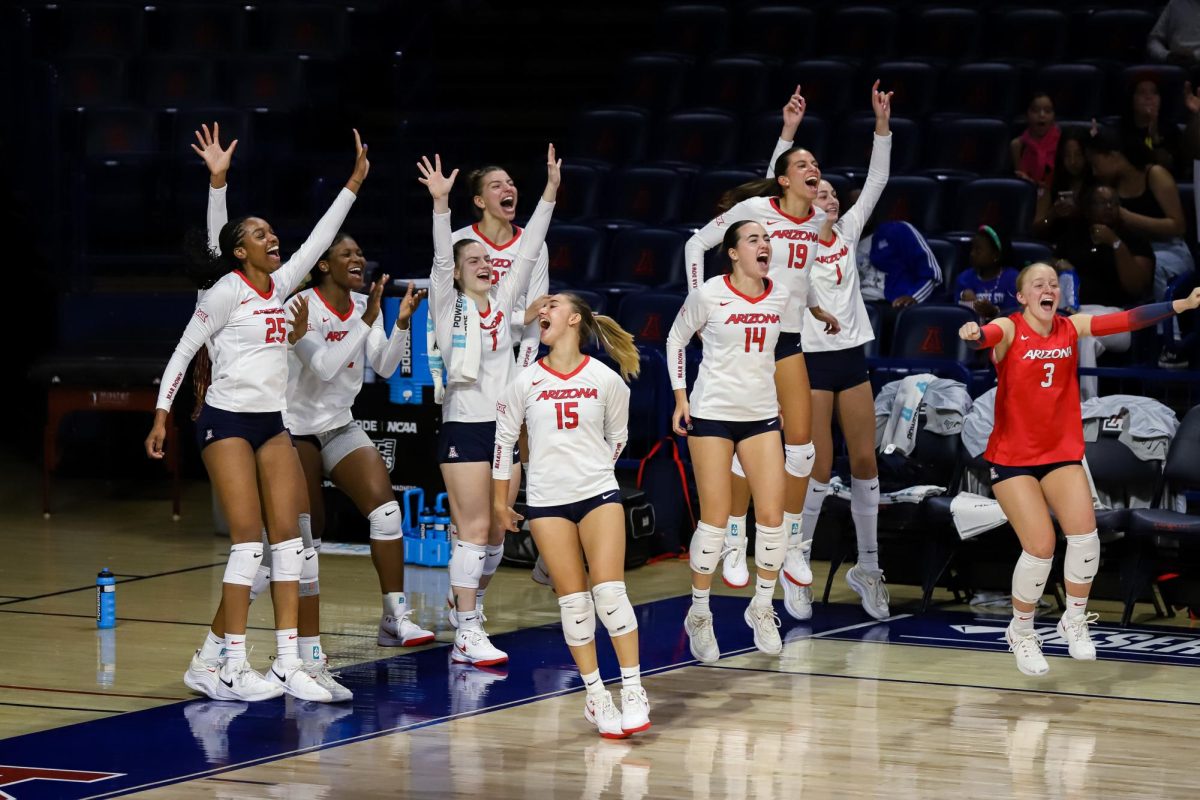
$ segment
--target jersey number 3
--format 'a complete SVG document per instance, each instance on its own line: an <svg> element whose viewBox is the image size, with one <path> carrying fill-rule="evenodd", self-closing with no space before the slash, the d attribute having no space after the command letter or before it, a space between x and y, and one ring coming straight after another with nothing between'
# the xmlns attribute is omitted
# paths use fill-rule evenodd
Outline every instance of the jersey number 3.
<svg viewBox="0 0 1200 800"><path fill-rule="evenodd" d="M265 343L281 343L286 340L287 331L285 318L281 317L268 317L264 319L266 324Z"/></svg>
<svg viewBox="0 0 1200 800"><path fill-rule="evenodd" d="M578 402L568 402L556 403L555 407L557 415L557 428L560 430L577 428L579 424L578 406Z"/></svg>
<svg viewBox="0 0 1200 800"><path fill-rule="evenodd" d="M1052 386L1055 369L1055 363L1044 363L1043 367L1045 371L1045 376L1043 381L1039 385L1044 388Z"/></svg>

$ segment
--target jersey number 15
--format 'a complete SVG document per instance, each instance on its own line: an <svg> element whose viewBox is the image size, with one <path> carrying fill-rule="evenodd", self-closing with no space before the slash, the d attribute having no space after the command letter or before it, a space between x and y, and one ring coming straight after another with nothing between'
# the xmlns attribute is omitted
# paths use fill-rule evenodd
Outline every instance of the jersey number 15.
<svg viewBox="0 0 1200 800"><path fill-rule="evenodd" d="M557 416L557 428L560 430L577 428L579 424L578 406L578 402L570 401L555 404Z"/></svg>

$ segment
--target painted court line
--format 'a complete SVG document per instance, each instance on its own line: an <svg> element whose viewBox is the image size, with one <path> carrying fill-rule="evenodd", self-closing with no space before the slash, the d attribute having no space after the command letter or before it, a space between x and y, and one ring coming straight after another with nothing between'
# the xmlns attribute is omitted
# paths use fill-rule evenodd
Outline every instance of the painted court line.
<svg viewBox="0 0 1200 800"><path fill-rule="evenodd" d="M213 563L200 565L143 576L128 578L116 581L120 585L155 578L185 573L205 569L210 569L217 566L224 566L226 562L213 562ZM95 590L95 583L85 586L62 590L0 602L0 605L6 605L78 592Z"/></svg>

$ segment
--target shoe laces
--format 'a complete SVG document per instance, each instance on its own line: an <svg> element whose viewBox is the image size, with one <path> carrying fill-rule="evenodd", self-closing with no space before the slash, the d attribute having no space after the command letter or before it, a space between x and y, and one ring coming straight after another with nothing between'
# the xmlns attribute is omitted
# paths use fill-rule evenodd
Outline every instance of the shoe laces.
<svg viewBox="0 0 1200 800"><path fill-rule="evenodd" d="M756 606L751 604L751 614L755 621L757 627L765 628L769 625L777 628L781 627L781 620L773 606Z"/></svg>
<svg viewBox="0 0 1200 800"><path fill-rule="evenodd" d="M696 629L693 635L703 644L716 640L713 628L713 620L711 615L693 615L694 627Z"/></svg>
<svg viewBox="0 0 1200 800"><path fill-rule="evenodd" d="M884 581L884 575L881 570L876 576L864 570L867 575L868 581L871 587L872 593L877 604L885 605L890 602L890 593Z"/></svg>
<svg viewBox="0 0 1200 800"><path fill-rule="evenodd" d="M1094 612L1090 612L1076 617L1064 617L1064 625L1076 639L1086 639L1090 638L1089 625L1099 621L1099 614Z"/></svg>
<svg viewBox="0 0 1200 800"><path fill-rule="evenodd" d="M1023 632L1014 630L1012 633L1009 650L1021 656L1030 656L1041 653L1042 637L1034 631Z"/></svg>
<svg viewBox="0 0 1200 800"><path fill-rule="evenodd" d="M621 689L622 704L633 703L637 703L643 705L648 705L646 694L644 688L640 686L623 688Z"/></svg>
<svg viewBox="0 0 1200 800"><path fill-rule="evenodd" d="M611 694L606 690L596 696L593 700L594 709L600 712L601 716L612 718L616 717L619 713L613 701Z"/></svg>

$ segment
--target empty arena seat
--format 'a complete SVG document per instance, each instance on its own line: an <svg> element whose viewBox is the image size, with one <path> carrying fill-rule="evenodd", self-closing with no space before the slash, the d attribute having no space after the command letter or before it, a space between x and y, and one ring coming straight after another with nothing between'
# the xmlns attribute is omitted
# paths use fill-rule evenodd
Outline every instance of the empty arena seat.
<svg viewBox="0 0 1200 800"><path fill-rule="evenodd" d="M738 113L757 112L765 106L766 91L769 84L770 70L762 60L753 58L723 58L713 60L697 72L690 92L693 104L698 107L722 109Z"/></svg>
<svg viewBox="0 0 1200 800"><path fill-rule="evenodd" d="M676 293L648 292L640 292L628 295L621 305L617 318L622 327L633 335L639 346L661 350L665 348L668 333L685 299L685 295Z"/></svg>
<svg viewBox="0 0 1200 800"><path fill-rule="evenodd" d="M617 97L621 103L628 103L655 113L671 111L681 104L690 64L689 60L681 56L668 54L650 54L636 56L626 61L618 85Z"/></svg>
<svg viewBox="0 0 1200 800"><path fill-rule="evenodd" d="M915 61L891 61L878 64L872 69L864 71L881 81L881 91L895 93L892 108L893 115L901 117L922 118L932 110L938 95L938 70L928 64Z"/></svg>
<svg viewBox="0 0 1200 800"><path fill-rule="evenodd" d="M89 57L65 58L58 60L54 68L58 75L60 105L65 108L96 108L121 104L126 98L126 65L124 61L115 57L95 56Z"/></svg>
<svg viewBox="0 0 1200 800"><path fill-rule="evenodd" d="M1148 36L1156 20L1155 14L1148 10L1129 8L1114 8L1110 9L1098 9L1087 15L1082 31L1082 35L1075 38L1079 57L1111 59L1127 63L1139 61L1144 57Z"/></svg>
<svg viewBox="0 0 1200 800"><path fill-rule="evenodd" d="M891 57L894 53L900 18L896 12L886 8L875 6L860 6L835 9L832 13L823 28L837 33L821 37L826 55L853 59L864 62L872 62Z"/></svg>
<svg viewBox="0 0 1200 800"><path fill-rule="evenodd" d="M1091 64L1050 64L1037 72L1033 85L1036 90L1047 92L1054 103L1056 118L1060 120L1069 119L1089 120L1101 113L1104 94L1104 75L1101 69Z"/></svg>
<svg viewBox="0 0 1200 800"><path fill-rule="evenodd" d="M808 107L827 118L835 118L846 112L853 102L853 89L858 85L855 81L856 71L855 67L843 61L828 59L798 61L788 66L784 72L785 91L793 90L796 85L800 85ZM865 101L869 83L860 93ZM780 107L787 97L778 98Z"/></svg>
<svg viewBox="0 0 1200 800"><path fill-rule="evenodd" d="M874 143L875 120L873 116L859 116L846 118L832 138L834 144L831 155L826 157L822 162L828 169L865 176ZM890 170L891 175L901 175L918 168L922 144L921 127L912 120L893 116L889 124L892 135Z"/></svg>
<svg viewBox="0 0 1200 800"><path fill-rule="evenodd" d="M109 159L136 156L148 156L158 151L157 118L152 112L137 108L110 109L90 110L84 113L83 118L85 152L88 157L96 159Z"/></svg>
<svg viewBox="0 0 1200 800"><path fill-rule="evenodd" d="M947 113L975 117L986 117L1007 120L1024 109L1024 100L1020 98L1020 79L1018 70L1010 64L993 62L962 64L951 70L944 78L942 88L941 117Z"/></svg>
<svg viewBox="0 0 1200 800"><path fill-rule="evenodd" d="M978 321L974 312L957 305L920 304L908 307L899 314L896 320L890 356L894 358L931 359L956 361L965 363L971 359L973 350L958 336L958 331L965 322Z"/></svg>
<svg viewBox="0 0 1200 800"><path fill-rule="evenodd" d="M550 280L577 287L585 287L603 278L604 236L597 229L583 225L553 224L547 234L546 243L548 250Z"/></svg>
<svg viewBox="0 0 1200 800"><path fill-rule="evenodd" d="M962 249L957 242L941 238L927 238L927 243L937 262L942 274L942 283L935 296L944 297L949 297L963 261Z"/></svg>
<svg viewBox="0 0 1200 800"><path fill-rule="evenodd" d="M932 177L900 175L890 178L876 206L874 217L879 221L906 221L925 234L935 233L941 229L941 186Z"/></svg>
<svg viewBox="0 0 1200 800"><path fill-rule="evenodd" d="M683 214L684 222L700 227L706 224L718 214L717 203L726 192L744 183L762 178L762 174L741 170L718 170L703 172L695 178L688 193Z"/></svg>
<svg viewBox="0 0 1200 800"><path fill-rule="evenodd" d="M144 60L140 69L144 86L143 98L146 104L153 108L169 109L194 108L218 105L221 99L215 96L215 68L211 60L199 58L153 57Z"/></svg>
<svg viewBox="0 0 1200 800"><path fill-rule="evenodd" d="M955 213L953 227L957 230L974 231L981 225L991 225L1006 232L1011 236L1021 236L1028 232L1033 216L1036 203L1036 188L1030 182L1014 178L983 178L968 182L959 189L954 205Z"/></svg>
<svg viewBox="0 0 1200 800"><path fill-rule="evenodd" d="M1053 257L1053 252L1049 246L1041 242L1029 241L1012 241L1012 249L1014 262L1013 266L1019 269L1025 265L1037 262L1052 263Z"/></svg>
<svg viewBox="0 0 1200 800"><path fill-rule="evenodd" d="M301 101L304 92L301 60L290 57L244 57L226 61L226 74L234 89L233 103L240 108L263 108L285 110L293 108Z"/></svg>
<svg viewBox="0 0 1200 800"><path fill-rule="evenodd" d="M737 120L728 113L709 111L676 113L665 119L660 129L662 144L661 157L663 161L706 166L724 165L732 160L736 151Z"/></svg>
<svg viewBox="0 0 1200 800"><path fill-rule="evenodd" d="M610 219L651 224L672 224L679 219L684 186L684 182L678 172L672 169L652 167L636 167L614 172L608 179L603 214Z"/></svg>
<svg viewBox="0 0 1200 800"><path fill-rule="evenodd" d="M607 299L604 294L572 287L568 290L587 303L594 314L606 314L607 303Z"/></svg>
<svg viewBox="0 0 1200 800"><path fill-rule="evenodd" d="M724 51L730 27L729 12L723 7L712 5L679 5L664 9L659 20L657 41L664 45L664 49L693 56L706 57Z"/></svg>
<svg viewBox="0 0 1200 800"><path fill-rule="evenodd" d="M232 52L239 52L245 47L247 22L245 6L238 4L186 4L167 4L157 7L159 37L163 44L163 52L179 56L223 56Z"/></svg>
<svg viewBox="0 0 1200 800"><path fill-rule="evenodd" d="M1068 18L1063 12L1052 9L1020 8L1002 13L996 23L991 29L993 34L991 49L994 57L1029 62L1037 64L1055 63L1065 58L1068 33Z"/></svg>
<svg viewBox="0 0 1200 800"><path fill-rule="evenodd" d="M1004 170L1009 154L1010 131L1007 124L995 119L983 119L963 118L930 123L926 130L926 157L927 171L937 174L968 173L979 175L997 174Z"/></svg>
<svg viewBox="0 0 1200 800"><path fill-rule="evenodd" d="M556 197L555 212L555 220L568 221L590 219L597 215L602 187L602 176L599 170L586 164L564 164L561 169L562 181Z"/></svg>
<svg viewBox="0 0 1200 800"><path fill-rule="evenodd" d="M763 164L764 168L778 140L782 125L781 115L778 110L753 116L744 125L740 139L739 156L740 161L745 164ZM809 150L820 160L828 156L829 125L823 116L806 112L797 134L797 144ZM758 176L766 175L765 171Z"/></svg>
<svg viewBox="0 0 1200 800"><path fill-rule="evenodd" d="M942 65L957 61L970 61L976 59L979 53L984 21L981 11L968 8L933 8L919 9L911 19L909 36L902 38L902 52L904 56Z"/></svg>
<svg viewBox="0 0 1200 800"><path fill-rule="evenodd" d="M813 53L818 30L816 15L810 8L791 6L765 6L749 9L738 15L737 51L769 57L786 61Z"/></svg>
<svg viewBox="0 0 1200 800"><path fill-rule="evenodd" d="M625 108L594 109L580 114L575 120L572 151L577 159L589 159L616 165L624 164L643 159L645 155L647 120L647 114L639 109Z"/></svg>
<svg viewBox="0 0 1200 800"><path fill-rule="evenodd" d="M127 57L135 55L141 50L144 41L145 11L141 4L123 4L65 3L59 7L61 52L70 55L107 55Z"/></svg>
<svg viewBox="0 0 1200 800"><path fill-rule="evenodd" d="M284 3L265 7L266 17L264 21L273 50L278 53L301 54L325 58L335 58L345 50L346 9L342 4L326 3Z"/></svg>
<svg viewBox="0 0 1200 800"><path fill-rule="evenodd" d="M684 268L684 246L688 236L680 231L657 228L633 228L618 232L612 241L603 278L607 283L659 287L682 285Z"/></svg>

